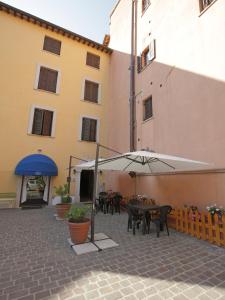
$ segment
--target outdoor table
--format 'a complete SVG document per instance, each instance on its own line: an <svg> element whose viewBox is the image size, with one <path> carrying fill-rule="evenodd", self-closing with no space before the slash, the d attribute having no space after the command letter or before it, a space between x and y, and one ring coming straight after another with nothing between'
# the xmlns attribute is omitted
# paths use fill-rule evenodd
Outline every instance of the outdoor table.
<svg viewBox="0 0 225 300"><path fill-rule="evenodd" d="M155 210L159 210L160 208L160 206L158 205L146 205L142 203L138 204L128 204L128 207L134 209L136 209L142 212L143 212L143 226L142 231L144 235L146 232L146 216L147 212Z"/></svg>

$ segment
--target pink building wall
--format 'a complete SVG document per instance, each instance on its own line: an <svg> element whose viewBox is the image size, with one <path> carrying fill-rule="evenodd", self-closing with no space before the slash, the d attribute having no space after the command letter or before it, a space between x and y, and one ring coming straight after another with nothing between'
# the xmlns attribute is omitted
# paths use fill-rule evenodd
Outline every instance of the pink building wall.
<svg viewBox="0 0 225 300"><path fill-rule="evenodd" d="M176 0L164 1L152 0L150 5L143 15L141 11L141 0L138 0L138 11L137 54L140 54L149 43L153 37L156 41L156 59L140 73L136 73L137 149L148 148L158 152L213 163L215 169L225 169L225 163L225 64L225 2L221 0L216 0L204 13L200 14L198 0ZM111 16L111 41L110 45L114 50L111 62L111 106L109 116L110 125L109 140L110 146L122 152L129 151L129 77L130 27L131 0L121 0ZM147 194L161 203L170 203L174 206L196 205L203 209L206 205L215 203L225 206L225 173L213 173L207 174L190 174L159 176L137 177L137 192ZM126 173L111 176L107 183L110 188L119 189L125 196L134 193L134 179L130 179ZM153 118L143 122L143 101L152 94L153 104Z"/></svg>

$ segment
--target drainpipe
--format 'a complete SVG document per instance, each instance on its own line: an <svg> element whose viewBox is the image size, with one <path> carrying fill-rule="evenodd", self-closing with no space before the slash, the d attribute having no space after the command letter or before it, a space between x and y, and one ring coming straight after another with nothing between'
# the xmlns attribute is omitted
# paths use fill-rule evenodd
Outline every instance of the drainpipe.
<svg viewBox="0 0 225 300"><path fill-rule="evenodd" d="M131 45L130 66L130 116L130 151L135 151L136 147L136 137L135 139L136 133L135 135L136 127L136 114L135 83L135 69L136 51L137 31L137 0L132 0L132 6L131 27Z"/></svg>

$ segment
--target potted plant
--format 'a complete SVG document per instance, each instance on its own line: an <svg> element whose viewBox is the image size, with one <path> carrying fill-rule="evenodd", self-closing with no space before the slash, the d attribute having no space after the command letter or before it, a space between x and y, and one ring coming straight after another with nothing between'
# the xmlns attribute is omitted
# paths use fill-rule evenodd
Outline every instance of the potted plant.
<svg viewBox="0 0 225 300"><path fill-rule="evenodd" d="M66 183L66 184L55 187L55 193L58 197L59 195L61 199L60 198L61 203L57 204L56 207L58 217L64 219L66 214L69 210L71 206L71 200L72 200L70 196L69 197L69 192L68 183Z"/></svg>
<svg viewBox="0 0 225 300"><path fill-rule="evenodd" d="M90 219L86 217L89 210L90 210L90 206L77 204L73 204L67 214L67 216L69 228L71 239L75 244L79 244L85 242L87 239L90 223Z"/></svg>

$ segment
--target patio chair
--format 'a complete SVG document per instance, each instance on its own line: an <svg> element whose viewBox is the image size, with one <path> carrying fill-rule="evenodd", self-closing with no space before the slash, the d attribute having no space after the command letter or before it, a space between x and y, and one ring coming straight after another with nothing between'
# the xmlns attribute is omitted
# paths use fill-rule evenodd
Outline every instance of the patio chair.
<svg viewBox="0 0 225 300"><path fill-rule="evenodd" d="M102 212L106 213L106 212L108 209L108 193L106 192L100 192L99 195L99 208Z"/></svg>
<svg viewBox="0 0 225 300"><path fill-rule="evenodd" d="M150 233L150 222L153 222L156 226L157 237L159 237L160 231L160 230L163 231L164 227L165 224L166 228L168 236L169 236L169 231L167 221L167 215L171 212L172 208L171 206L167 205L160 207L160 211L159 215L151 218L151 220L148 225L148 230Z"/></svg>
<svg viewBox="0 0 225 300"><path fill-rule="evenodd" d="M116 192L117 193L114 193L113 197L112 197L110 205L111 205L111 212L113 216L113 214L115 209L115 214L117 211L120 215L120 204L123 198L121 194Z"/></svg>
<svg viewBox="0 0 225 300"><path fill-rule="evenodd" d="M128 219L128 223L127 230L129 233L129 229L132 229L133 233L133 235L135 235L136 227L138 230L141 223L143 220L143 213L140 213L138 209L134 209L130 207L129 208L129 204L139 204L140 202L140 200L134 198L129 201L127 207Z"/></svg>

